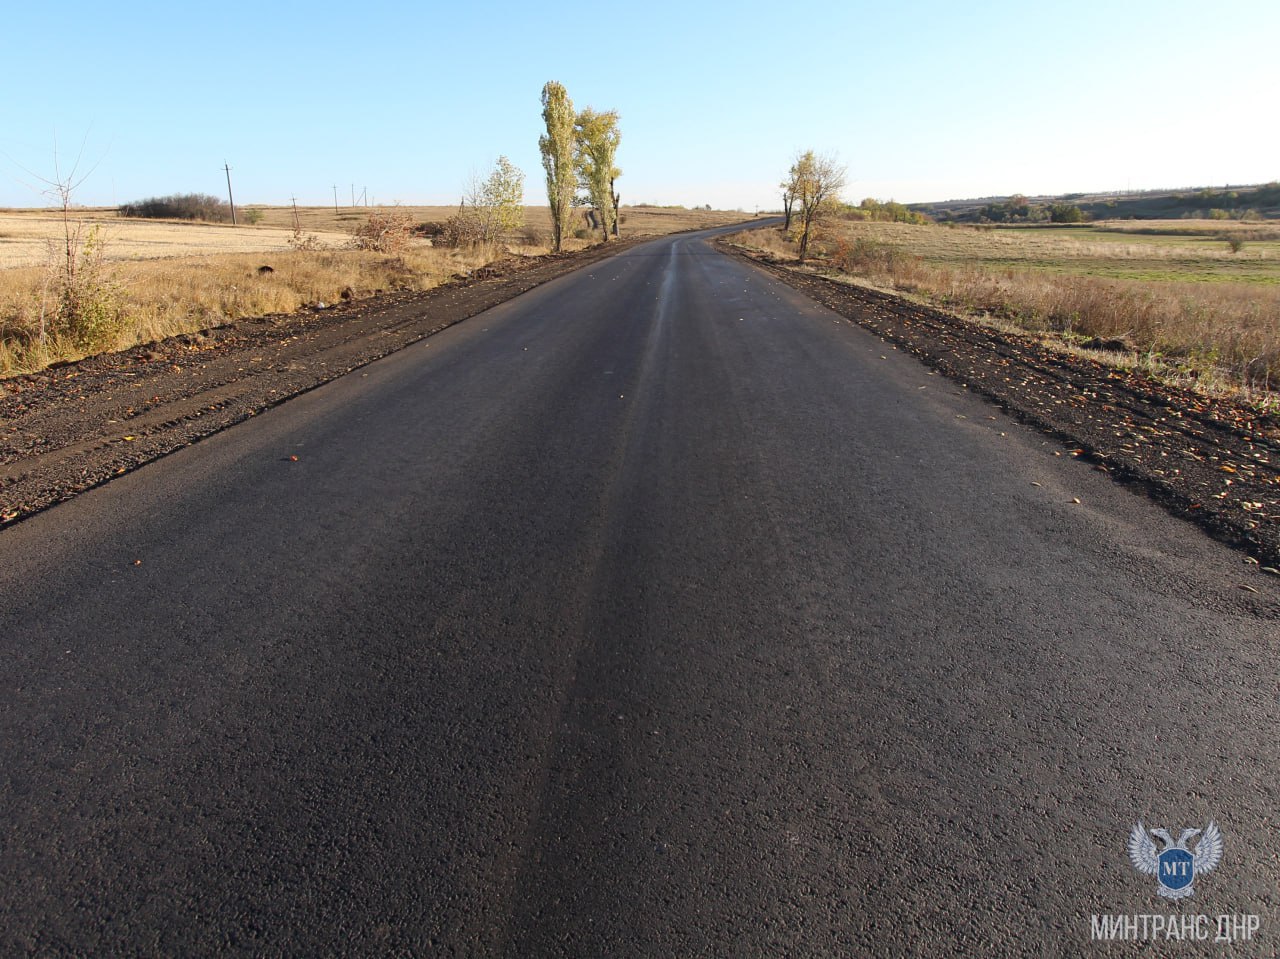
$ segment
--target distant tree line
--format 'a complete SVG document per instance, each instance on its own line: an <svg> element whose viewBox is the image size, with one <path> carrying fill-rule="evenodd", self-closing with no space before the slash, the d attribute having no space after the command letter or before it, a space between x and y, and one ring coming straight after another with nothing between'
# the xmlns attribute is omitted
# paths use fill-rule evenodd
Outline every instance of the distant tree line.
<svg viewBox="0 0 1280 959"><path fill-rule="evenodd" d="M1150 191L1133 194L1089 198L1082 194L1067 194L1049 201L1034 203L1021 195L971 204L920 204L912 208L930 214L940 221L1003 223L1038 222L1074 223L1097 219L1162 219L1195 218L1248 220L1280 217L1280 182L1273 182L1251 188L1210 188L1177 192Z"/></svg>
<svg viewBox="0 0 1280 959"><path fill-rule="evenodd" d="M231 222L231 212L229 204L225 201L210 195L191 193L148 198L124 204L118 210L120 216L140 218L198 220L214 222Z"/></svg>
<svg viewBox="0 0 1280 959"><path fill-rule="evenodd" d="M847 206L840 212L843 218L851 220L863 220L879 222L894 222L921 225L933 222L927 215L895 201L880 201L873 198L865 198L856 206Z"/></svg>
<svg viewBox="0 0 1280 959"><path fill-rule="evenodd" d="M1033 203L1020 193L1005 200L987 204L979 210L976 218L979 222L998 223L1060 223L1065 224L1085 222L1088 218L1084 210L1078 205L1065 201L1049 203Z"/></svg>

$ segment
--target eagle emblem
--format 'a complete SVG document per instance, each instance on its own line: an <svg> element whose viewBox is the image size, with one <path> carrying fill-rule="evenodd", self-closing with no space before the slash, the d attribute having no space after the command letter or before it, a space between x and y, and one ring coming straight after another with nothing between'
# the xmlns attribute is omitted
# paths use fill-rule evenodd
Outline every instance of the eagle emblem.
<svg viewBox="0 0 1280 959"><path fill-rule="evenodd" d="M1217 824L1211 820L1205 829L1184 829L1176 842L1167 830L1159 828L1147 830L1140 821L1131 830L1127 844L1129 856L1134 867L1143 874L1157 876L1159 896L1176 900L1194 895L1194 879L1217 868L1223 853L1223 840ZM1193 851L1188 849L1187 843L1200 836ZM1162 840L1163 849L1158 849L1152 836Z"/></svg>

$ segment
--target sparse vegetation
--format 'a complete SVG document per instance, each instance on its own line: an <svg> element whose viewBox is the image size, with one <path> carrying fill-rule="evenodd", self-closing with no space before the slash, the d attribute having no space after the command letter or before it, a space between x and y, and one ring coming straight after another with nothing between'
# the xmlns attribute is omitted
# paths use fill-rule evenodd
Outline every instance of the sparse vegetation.
<svg viewBox="0 0 1280 959"><path fill-rule="evenodd" d="M845 221L832 226L829 238L819 245L820 264L862 282L919 297L963 315L1054 337L1065 348L1088 339L1132 344L1133 352L1122 360L1174 382L1212 392L1237 392L1257 402L1272 402L1280 377L1280 242L1258 243L1244 254L1232 254L1219 237L1182 235L1130 237L1091 229L1035 228L976 229ZM798 260L798 243L771 229L739 234L744 244L765 250L782 259Z"/></svg>

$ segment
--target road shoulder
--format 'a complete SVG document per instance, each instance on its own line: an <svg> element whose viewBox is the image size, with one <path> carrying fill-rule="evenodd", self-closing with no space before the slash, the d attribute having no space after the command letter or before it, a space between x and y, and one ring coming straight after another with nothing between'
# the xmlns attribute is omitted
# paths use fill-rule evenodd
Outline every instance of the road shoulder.
<svg viewBox="0 0 1280 959"><path fill-rule="evenodd" d="M996 330L884 293L791 269L768 256L751 254L720 239L715 248L770 274L842 316L916 356L927 365L990 400L1022 422L1062 441L1063 454L1078 457L1243 552L1263 569L1280 569L1280 418L1240 405L1165 386L1143 375L1051 349L1031 338Z"/></svg>
<svg viewBox="0 0 1280 959"><path fill-rule="evenodd" d="M6 526L229 427L555 279L656 238L643 235L574 253L533 258L509 257L428 291L385 294L330 308L252 318L0 381L0 528Z"/></svg>

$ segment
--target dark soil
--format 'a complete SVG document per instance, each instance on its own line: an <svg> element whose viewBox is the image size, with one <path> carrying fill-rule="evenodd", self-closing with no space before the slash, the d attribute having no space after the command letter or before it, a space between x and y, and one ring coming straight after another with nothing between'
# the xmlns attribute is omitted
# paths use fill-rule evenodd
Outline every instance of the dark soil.
<svg viewBox="0 0 1280 959"><path fill-rule="evenodd" d="M749 254L721 242L721 249L755 263L845 317L920 358L931 367L988 398L1019 419L1063 441L1066 450L1161 503L1173 513L1196 522L1215 537L1240 548L1269 569L1280 569L1280 419L1246 406L1163 385L1142 374L1122 370L1044 346L1030 337L1004 333L886 294L795 269L768 256Z"/></svg>
<svg viewBox="0 0 1280 959"><path fill-rule="evenodd" d="M10 523L257 414L292 397L378 359L548 281L646 240L638 237L575 253L532 258L510 257L429 291L384 294L326 309L248 319L146 345L0 381L0 523Z"/></svg>

